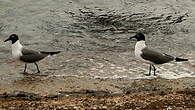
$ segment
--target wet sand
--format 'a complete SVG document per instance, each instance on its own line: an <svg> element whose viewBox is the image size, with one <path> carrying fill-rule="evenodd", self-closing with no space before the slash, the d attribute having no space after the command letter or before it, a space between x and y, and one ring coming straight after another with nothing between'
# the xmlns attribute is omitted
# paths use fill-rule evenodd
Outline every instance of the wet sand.
<svg viewBox="0 0 195 110"><path fill-rule="evenodd" d="M0 41L2 41L0 47L0 105L0 109L23 109L27 108L32 109L81 109L142 109L186 109L188 108L193 109L195 106L194 101L195 53L194 55L195 45L195 12L195 2L191 0L184 1L180 0L145 0L141 1L133 0L106 0L102 1L96 0L70 0L66 1L58 0L22 0L18 1L8 0L1 0L0 3L0 34ZM148 64L143 64L135 59L133 53L135 42L127 39L138 31L145 32L148 46L169 54L182 57L189 58L189 62L179 63L173 63L157 66L158 77L147 77L148 68ZM41 73L36 75L36 69L33 64L28 66L27 73L23 75L24 63L14 61L11 57L10 44L2 42L12 33L18 33L22 42L27 48L47 51L56 50L62 50L63 52L55 56L47 58L39 63Z"/></svg>

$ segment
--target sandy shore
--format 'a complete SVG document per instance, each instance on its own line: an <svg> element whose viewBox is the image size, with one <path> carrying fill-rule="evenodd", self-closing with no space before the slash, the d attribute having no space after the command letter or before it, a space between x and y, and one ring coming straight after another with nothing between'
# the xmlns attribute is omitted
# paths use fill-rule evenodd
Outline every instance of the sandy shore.
<svg viewBox="0 0 195 110"><path fill-rule="evenodd" d="M195 100L194 91L181 91L181 93L165 93L157 94L148 92L144 92L137 94L131 94L120 96L72 96L60 98L44 98L38 101L32 101L24 100L20 98L16 98L0 99L0 108L3 109L41 109L45 110L52 109L73 109L77 110L82 109L91 109L95 110L99 109L103 110L112 109L122 109L143 110L141 109L148 110L157 110L155 109L162 110L168 109L171 110L184 110L188 109L189 110L193 110L195 107Z"/></svg>
<svg viewBox="0 0 195 110"><path fill-rule="evenodd" d="M108 81L110 80L102 80L98 79L95 81L90 81L94 84L81 83L80 81L78 85L72 84L71 88L66 87L66 91L63 89L56 94L42 94L42 95L34 93L19 91L15 91L11 93L4 93L0 95L0 108L3 109L45 109L43 110L50 109L109 109L130 109L134 110L138 109L153 110L159 109L160 110L168 109L179 110L187 110L185 109L193 110L195 107L195 91L194 86L195 81L194 78L186 78L174 80L169 80L158 78L153 79L137 80L132 81L118 80ZM76 81L77 78L70 78ZM84 79L88 82L89 80ZM97 81L98 83L94 83Z"/></svg>

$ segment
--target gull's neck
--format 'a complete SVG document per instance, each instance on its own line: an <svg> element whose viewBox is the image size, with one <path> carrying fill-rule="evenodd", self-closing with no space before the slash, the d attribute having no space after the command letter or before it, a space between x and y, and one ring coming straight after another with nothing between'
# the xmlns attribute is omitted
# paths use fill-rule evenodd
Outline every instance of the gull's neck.
<svg viewBox="0 0 195 110"><path fill-rule="evenodd" d="M24 46L21 45L19 40L16 41L16 42L12 44L12 56L15 58L20 58L18 57L22 56L22 47Z"/></svg>
<svg viewBox="0 0 195 110"><path fill-rule="evenodd" d="M136 45L135 46L135 51L134 52L137 59L141 59L142 61L141 53L142 55L142 51L145 47L146 49L146 45L144 40L140 40L142 41L137 41Z"/></svg>
<svg viewBox="0 0 195 110"><path fill-rule="evenodd" d="M145 48L146 46L145 41L143 40L139 41L138 41L135 46L135 50L138 50L139 51Z"/></svg>

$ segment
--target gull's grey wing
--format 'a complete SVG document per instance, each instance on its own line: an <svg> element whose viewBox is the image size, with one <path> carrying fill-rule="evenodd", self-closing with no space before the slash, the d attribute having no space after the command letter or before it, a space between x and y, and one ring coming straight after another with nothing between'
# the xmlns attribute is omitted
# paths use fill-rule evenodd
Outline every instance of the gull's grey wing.
<svg viewBox="0 0 195 110"><path fill-rule="evenodd" d="M161 64L169 62L174 60L174 57L166 54L162 54L158 52L152 50L146 47L146 49L145 47L142 51L141 57L146 60L148 60L156 64Z"/></svg>
<svg viewBox="0 0 195 110"><path fill-rule="evenodd" d="M42 59L48 55L49 54L44 54L33 50L29 50L24 48L22 50L22 56L20 58L22 61L30 63L36 62Z"/></svg>

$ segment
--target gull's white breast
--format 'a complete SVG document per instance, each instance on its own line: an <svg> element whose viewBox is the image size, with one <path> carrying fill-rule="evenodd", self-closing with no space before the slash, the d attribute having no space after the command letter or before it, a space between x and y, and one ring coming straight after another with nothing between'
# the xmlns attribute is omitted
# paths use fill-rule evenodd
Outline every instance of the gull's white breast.
<svg viewBox="0 0 195 110"><path fill-rule="evenodd" d="M19 59L20 57L21 55L22 57L22 47L24 47L20 44L19 40L17 41L13 44L12 45L12 55L14 59Z"/></svg>

